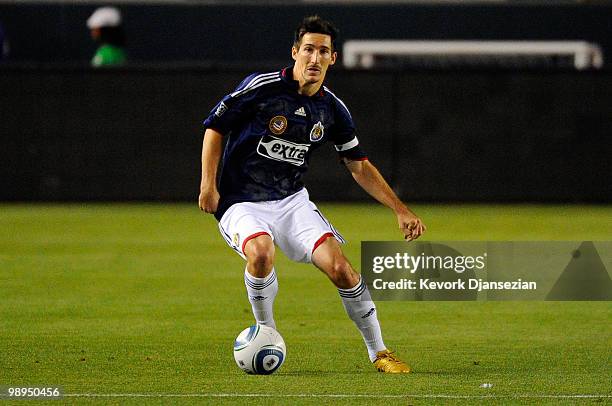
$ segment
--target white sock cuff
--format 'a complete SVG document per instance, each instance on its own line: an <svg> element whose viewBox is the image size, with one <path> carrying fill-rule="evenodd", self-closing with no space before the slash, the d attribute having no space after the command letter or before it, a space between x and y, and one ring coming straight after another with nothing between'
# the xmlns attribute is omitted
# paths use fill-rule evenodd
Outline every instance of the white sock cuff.
<svg viewBox="0 0 612 406"><path fill-rule="evenodd" d="M247 287L258 290L262 290L276 282L276 275L273 267L272 270L266 277L262 278L258 278L253 276L249 274L245 268L245 275L244 277Z"/></svg>
<svg viewBox="0 0 612 406"><path fill-rule="evenodd" d="M338 288L338 291L341 297L350 299L351 298L355 298L361 296L363 293L367 288L367 286L363 280L363 279L360 274L359 278L360 277L359 281L355 287L347 289L342 289Z"/></svg>

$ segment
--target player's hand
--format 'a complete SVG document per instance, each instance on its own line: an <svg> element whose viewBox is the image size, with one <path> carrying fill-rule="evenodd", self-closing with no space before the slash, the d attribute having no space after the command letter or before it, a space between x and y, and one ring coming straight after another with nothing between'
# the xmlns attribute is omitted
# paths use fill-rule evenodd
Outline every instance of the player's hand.
<svg viewBox="0 0 612 406"><path fill-rule="evenodd" d="M207 213L216 213L220 196L216 188L210 189L203 189L201 188L199 196L199 208L203 211Z"/></svg>
<svg viewBox="0 0 612 406"><path fill-rule="evenodd" d="M398 213L397 216L399 227L404 235L405 240L410 241L414 240L418 238L426 231L426 227L420 218L410 211L406 212Z"/></svg>

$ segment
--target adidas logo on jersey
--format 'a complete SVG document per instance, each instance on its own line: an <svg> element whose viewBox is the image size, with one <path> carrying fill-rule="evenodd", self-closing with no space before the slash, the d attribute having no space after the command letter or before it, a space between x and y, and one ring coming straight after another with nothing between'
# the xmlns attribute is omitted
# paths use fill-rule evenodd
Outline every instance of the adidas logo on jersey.
<svg viewBox="0 0 612 406"><path fill-rule="evenodd" d="M305 117L306 115L306 113L304 108L303 106L296 110L294 114L297 115Z"/></svg>
<svg viewBox="0 0 612 406"><path fill-rule="evenodd" d="M258 154L270 159L289 163L293 165L300 166L305 163L305 156L309 149L310 144L298 144L274 137L270 135L265 135L260 141L257 148Z"/></svg>

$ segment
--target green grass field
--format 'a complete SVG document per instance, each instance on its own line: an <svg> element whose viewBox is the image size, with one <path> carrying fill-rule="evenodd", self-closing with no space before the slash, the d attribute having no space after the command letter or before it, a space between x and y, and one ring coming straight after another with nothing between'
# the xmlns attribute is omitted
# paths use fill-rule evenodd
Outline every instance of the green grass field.
<svg viewBox="0 0 612 406"><path fill-rule="evenodd" d="M232 345L236 334L253 322L243 283L243 261L221 240L213 217L201 213L195 205L4 205L0 210L0 386L62 386L66 394L123 395L119 397L66 396L63 402L128 404L153 403L371 404L492 403L583 403L608 404L612 402L612 305L608 302L378 302L379 315L386 343L412 365L415 373L396 377L377 373L369 363L361 337L345 313L337 293L325 276L312 266L290 263L281 253L276 256L280 287L274 314L289 351L285 365L273 376L250 376L241 372L233 362ZM426 240L611 240L612 206L532 206L418 205L414 207L429 227ZM320 204L321 209L349 241L344 251L358 268L360 240L401 240L393 215L384 208L372 205ZM592 395L596 397L544 397L551 395ZM167 397L138 397L137 394L162 394ZM493 383L493 388L481 389L481 383Z"/></svg>

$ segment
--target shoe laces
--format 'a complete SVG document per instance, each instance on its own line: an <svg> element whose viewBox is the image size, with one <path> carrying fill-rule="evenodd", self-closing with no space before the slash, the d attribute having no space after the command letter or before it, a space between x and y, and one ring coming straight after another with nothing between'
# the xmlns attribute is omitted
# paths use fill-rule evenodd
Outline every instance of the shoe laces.
<svg viewBox="0 0 612 406"><path fill-rule="evenodd" d="M402 361L398 359L393 351L389 351L389 352L384 353L381 358L386 358L390 361L398 363L401 363Z"/></svg>

